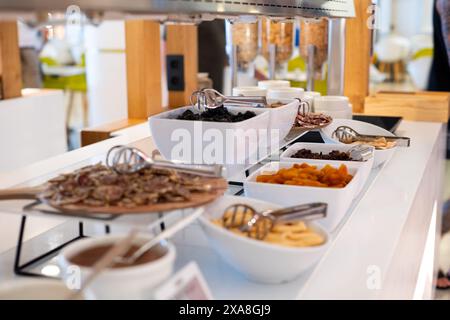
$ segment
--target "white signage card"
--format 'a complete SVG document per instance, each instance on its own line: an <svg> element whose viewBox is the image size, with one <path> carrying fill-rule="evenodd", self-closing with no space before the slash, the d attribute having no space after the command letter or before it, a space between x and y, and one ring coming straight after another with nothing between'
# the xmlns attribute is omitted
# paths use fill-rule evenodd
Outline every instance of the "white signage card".
<svg viewBox="0 0 450 320"><path fill-rule="evenodd" d="M197 264L193 261L192 261L180 270L171 278L161 286L155 290L155 299L160 300L212 300L213 298L210 290Z"/></svg>

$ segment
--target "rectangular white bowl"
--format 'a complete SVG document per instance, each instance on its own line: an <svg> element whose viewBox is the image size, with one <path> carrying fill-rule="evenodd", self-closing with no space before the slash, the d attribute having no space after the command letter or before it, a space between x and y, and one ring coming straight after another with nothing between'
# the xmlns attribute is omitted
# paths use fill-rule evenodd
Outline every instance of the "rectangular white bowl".
<svg viewBox="0 0 450 320"><path fill-rule="evenodd" d="M282 168L290 168L295 164L291 162L272 162L265 165L249 176L244 182L244 190L246 196L274 203L286 207L315 202L323 202L328 204L327 218L318 221L323 227L329 231L334 230L342 220L349 208L358 190L360 182L359 168L349 168L349 173L354 176L351 182L345 188L328 188L286 185L256 182L256 177L264 173L275 172ZM305 160L303 163L317 165L320 170L325 165L319 165Z"/></svg>
<svg viewBox="0 0 450 320"><path fill-rule="evenodd" d="M292 128L295 122L298 112L299 105L299 101L295 99L268 99L268 105L278 102L285 103L284 105L276 108L269 108L270 116L269 122L269 126L271 130L277 130L279 134L275 134L272 143L277 143L285 138L288 134ZM280 137L278 141L276 141L276 136Z"/></svg>
<svg viewBox="0 0 450 320"><path fill-rule="evenodd" d="M349 168L354 168L358 169L360 177L359 178L359 182L358 191L355 196L360 193L366 183L372 169L374 160L374 156L366 161L350 161L330 160L312 159L292 158L291 156L301 149L306 149L310 150L314 153L321 153L327 154L335 150L342 152L348 152L354 145L335 144L313 143L295 143L280 155L280 162L289 162L302 163L306 161L309 163L313 163L319 165L324 165L329 164L333 166L338 166L343 163ZM374 153L375 147L370 147Z"/></svg>
<svg viewBox="0 0 450 320"><path fill-rule="evenodd" d="M150 129L154 143L164 158L171 160L177 160L189 163L214 163L227 165L250 164L258 159L258 153L267 153L268 142L257 135L257 141L247 137L244 133L249 129L258 132L266 132L269 127L269 110L265 108L226 107L232 113L252 111L257 115L244 121L234 123L182 120L175 119L186 110L193 109L190 105L165 112L149 118ZM212 146L217 140L219 148L214 148L216 152L212 152ZM254 142L248 144L250 140Z"/></svg>

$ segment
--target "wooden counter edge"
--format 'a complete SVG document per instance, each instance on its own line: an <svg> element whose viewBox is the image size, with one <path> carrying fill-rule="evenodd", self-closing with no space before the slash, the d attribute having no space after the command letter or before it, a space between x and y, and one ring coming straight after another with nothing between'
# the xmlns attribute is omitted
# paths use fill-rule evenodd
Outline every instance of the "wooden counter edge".
<svg viewBox="0 0 450 320"><path fill-rule="evenodd" d="M130 127L139 124L146 122L146 119L137 119L129 118L121 120L90 128L86 128L81 131L81 145L82 147L102 141L111 138L111 134L116 131Z"/></svg>

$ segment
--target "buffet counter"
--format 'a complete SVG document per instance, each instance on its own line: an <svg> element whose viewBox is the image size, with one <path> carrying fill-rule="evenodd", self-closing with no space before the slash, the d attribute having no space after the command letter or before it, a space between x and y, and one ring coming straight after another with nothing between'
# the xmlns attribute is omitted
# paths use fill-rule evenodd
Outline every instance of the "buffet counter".
<svg viewBox="0 0 450 320"><path fill-rule="evenodd" d="M199 224L195 223L178 233L173 239L177 249L176 270L193 260L197 262L215 299L376 299L381 298L394 299L433 298L433 278L436 267L435 260L440 227L445 145L445 125L441 123L403 121L397 129L396 134L411 137L411 147L397 149L392 159L381 167L373 169L364 188L340 224L332 233L331 244L322 259L310 270L292 282L276 285L265 285L251 282L225 264L209 246ZM148 126L144 123L114 133L112 138L50 159L10 173L0 175L0 188L6 188L45 178L47 175L62 172L82 162L100 158L114 145L131 144L150 154L155 149ZM19 278L13 274L14 248L17 237L19 215L2 212L0 216L0 241L4 251L0 256L0 281ZM41 252L48 247L75 222L45 217L52 222L36 223L27 229L28 241L34 241L31 251Z"/></svg>

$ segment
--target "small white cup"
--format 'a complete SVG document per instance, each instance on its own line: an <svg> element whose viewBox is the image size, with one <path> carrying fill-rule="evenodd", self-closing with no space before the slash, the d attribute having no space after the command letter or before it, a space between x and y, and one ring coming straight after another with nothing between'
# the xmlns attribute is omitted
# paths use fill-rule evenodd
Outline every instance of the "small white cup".
<svg viewBox="0 0 450 320"><path fill-rule="evenodd" d="M316 98L321 96L321 93L320 92L312 91L305 91L305 95L308 96L310 96L315 99Z"/></svg>
<svg viewBox="0 0 450 320"><path fill-rule="evenodd" d="M104 270L86 290L88 295L97 299L148 299L152 298L154 288L172 275L176 253L175 247L171 244L165 241L160 244L165 251L164 255L156 260L133 266L118 268L111 268ZM108 235L102 237L79 240L68 246L61 252L58 258L58 263L62 270L62 275L64 279L69 280L73 277L73 264L70 258L79 253L88 249L106 245L114 244L123 239L124 235ZM92 267L79 266L79 271L82 283L92 271ZM140 246L153 238L149 235L147 236L140 236L133 241Z"/></svg>
<svg viewBox="0 0 450 320"><path fill-rule="evenodd" d="M259 81L258 83L258 87L266 90L274 88L286 88L290 87L290 81L284 80L266 80L262 81Z"/></svg>
<svg viewBox="0 0 450 320"><path fill-rule="evenodd" d="M315 98L319 97L322 95L318 92L312 91L305 91L303 100L307 102L309 105L311 109L311 110L315 110L315 107L314 102Z"/></svg>
<svg viewBox="0 0 450 320"><path fill-rule="evenodd" d="M304 95L304 89L301 88L297 88L290 87L286 88L274 88L268 89L267 94L267 99L297 99L295 98L303 99Z"/></svg>
<svg viewBox="0 0 450 320"><path fill-rule="evenodd" d="M264 89L262 89L256 86L244 86L240 87L237 87L233 88L232 93L233 96L266 96L266 90Z"/></svg>
<svg viewBox="0 0 450 320"><path fill-rule="evenodd" d="M352 109L348 97L342 96L323 96L314 99L314 104L316 112L320 112L325 113L336 119L352 119Z"/></svg>

